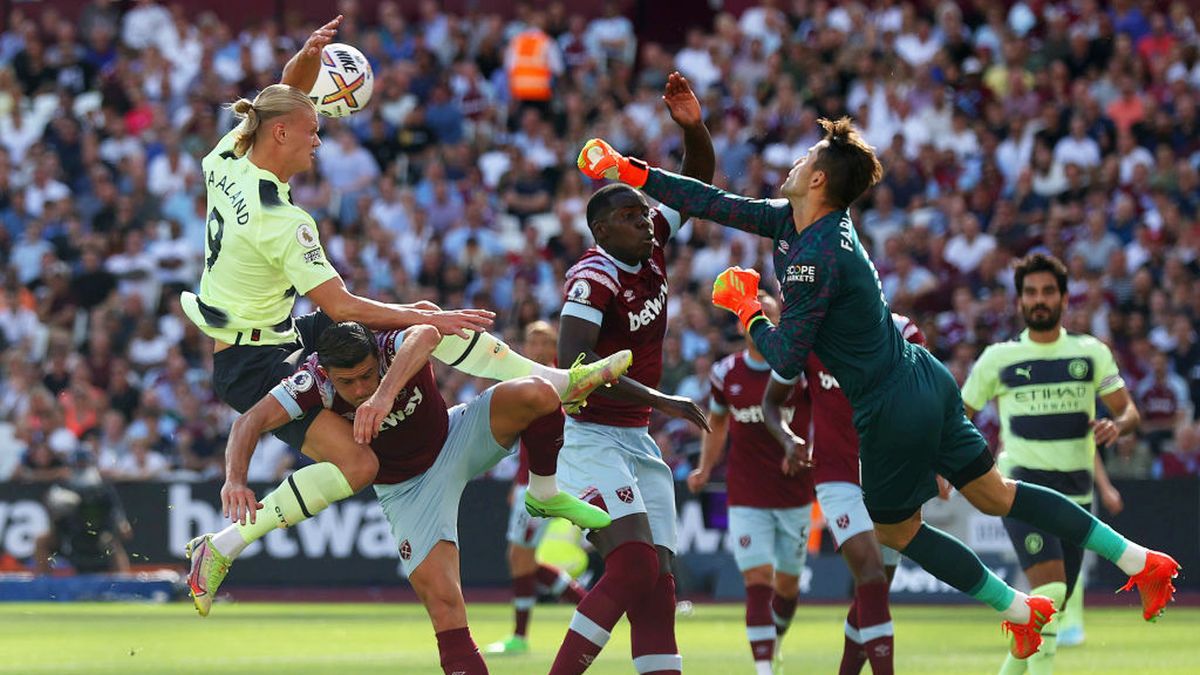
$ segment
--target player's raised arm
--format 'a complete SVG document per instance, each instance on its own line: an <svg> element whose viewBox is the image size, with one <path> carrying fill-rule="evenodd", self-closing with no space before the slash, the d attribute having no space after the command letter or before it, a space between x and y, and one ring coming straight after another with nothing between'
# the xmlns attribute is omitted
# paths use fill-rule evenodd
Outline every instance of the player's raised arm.
<svg viewBox="0 0 1200 675"><path fill-rule="evenodd" d="M682 129L684 136L684 154L680 171L682 175L708 183L713 180L716 165L715 152L709 131L704 123L700 104L685 77L676 71L670 74L665 89L663 99L675 123Z"/></svg>
<svg viewBox="0 0 1200 675"><path fill-rule="evenodd" d="M577 165L584 174L593 179L619 180L641 190L667 206L691 216L710 220L754 234L774 239L786 228L791 226L791 212L787 200L751 199L726 192L707 183L661 169L650 167L641 159L624 157L602 139L591 139L583 147L577 159Z"/></svg>
<svg viewBox="0 0 1200 675"><path fill-rule="evenodd" d="M288 62L284 67L280 83L297 88L306 94L312 90L320 71L322 49L332 41L343 18L341 14L332 20L314 31L309 37L301 48Z"/></svg>
<svg viewBox="0 0 1200 675"><path fill-rule="evenodd" d="M625 401L651 407L671 417L684 419L707 431L711 431L705 415L693 401L684 397L668 395L624 375L608 387L596 391L594 395ZM560 320L560 333L558 345L558 358L560 363L572 363L582 353L585 364L601 359L594 351L600 333L600 325L577 317L564 314Z"/></svg>

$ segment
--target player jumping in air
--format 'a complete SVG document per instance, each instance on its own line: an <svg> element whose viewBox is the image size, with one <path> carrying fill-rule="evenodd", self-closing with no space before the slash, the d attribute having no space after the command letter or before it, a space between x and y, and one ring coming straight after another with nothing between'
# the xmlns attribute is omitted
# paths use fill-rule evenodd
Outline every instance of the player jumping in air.
<svg viewBox="0 0 1200 675"><path fill-rule="evenodd" d="M1056 610L1050 598L1022 594L999 579L962 542L922 522L920 506L937 493L935 473L945 476L975 507L988 514L1020 520L1092 551L1121 567L1141 594L1144 619L1155 619L1172 598L1179 565L1170 557L1131 542L1060 493L1028 482L1006 479L997 471L985 441L964 414L957 386L948 369L924 349L905 342L894 325L875 269L861 244L847 210L852 202L882 177L882 167L849 118L820 121L825 136L794 164L780 189L783 200L754 200L729 194L712 186L623 157L600 139L587 142L577 161L587 175L622 180L672 207L686 206L690 214L773 239L774 266L785 308L778 326L763 316L757 296L758 272L732 267L714 282L713 303L735 313L774 370L787 378L801 374L809 352L814 350L840 384L852 406L859 439L864 498L881 543L898 550L946 583L1001 612L1015 658L1028 658L1041 644L1040 631Z"/></svg>
<svg viewBox="0 0 1200 675"><path fill-rule="evenodd" d="M1107 504L1113 504L1112 488L1105 475L1097 448L1137 429L1140 414L1130 397L1109 347L1092 336L1067 332L1061 325L1067 299L1068 269L1054 257L1036 254L1019 261L1014 270L1014 281L1026 330L1013 340L988 346L981 354L961 391L968 418L994 398L999 405L1003 451L997 463L1007 477L1055 489L1090 511L1094 470ZM1004 524L1033 592L1053 599L1060 608L1073 593L1084 551L1076 544L1020 520L1005 517ZM1053 673L1058 623L1058 615L1042 631L1044 642L1039 652L1023 662L1009 656L1000 671L1001 675L1019 675L1027 670L1034 675ZM1095 419L1097 395L1114 418Z"/></svg>
<svg viewBox="0 0 1200 675"><path fill-rule="evenodd" d="M592 398L587 408L567 420L558 474L563 487L605 508L613 518L612 526L588 536L606 561L603 575L579 605L550 672L554 675L582 674L607 642L613 627L624 613L631 626L633 663L639 673L680 673L682 665L674 635L675 595L671 564L676 538L676 515L673 476L647 429L652 408L706 429L705 414L689 399L665 395L653 389L661 377L668 294L664 245L684 220L678 210L651 208L643 193L624 185L609 185L597 191L588 202L587 219L596 242L567 273L558 352L561 361L583 351L589 360L631 348L635 362L627 377ZM674 121L684 130L683 172L709 181L715 165L711 140L702 120L699 103L683 76L671 74L663 97Z"/></svg>
<svg viewBox="0 0 1200 675"><path fill-rule="evenodd" d="M537 374L551 381L565 403L575 401L581 373L547 368L518 355L483 331L491 325L492 312L477 310L443 312L430 303L391 305L352 295L324 255L313 218L291 202L289 178L312 168L314 151L320 145L317 111L307 95L319 71L321 48L330 42L340 22L340 16L316 31L284 68L281 84L269 85L251 101L242 98L231 107L243 122L223 137L202 162L208 197L206 257L198 295L186 291L180 298L185 313L214 343L214 390L220 399L240 412L246 411L309 356L320 332L334 321L355 320L377 329L403 328L417 324L432 324L444 337L433 356L471 374L503 380ZM354 438L350 423L338 415L316 409L274 430L275 436L319 462L299 470L263 500L270 512L281 509L290 525L312 515L329 503L345 498L374 481L379 462L363 440ZM200 615L206 615L234 552L276 526L266 520L213 537L205 534L188 543L190 590ZM226 503L259 504L245 482L246 468L230 461L221 499ZM531 494L526 501L536 510L557 515L560 508L579 509L566 494L544 504ZM297 295L305 295L322 310L294 319L291 315ZM301 499L313 509L304 514L295 507ZM538 494L554 496L548 489Z"/></svg>
<svg viewBox="0 0 1200 675"><path fill-rule="evenodd" d="M889 675L894 672L894 636L888 601L889 585L900 556L895 550L879 545L863 499L859 476L859 441L852 422L853 412L837 380L811 351L804 367L812 409L812 431L808 441L814 465L812 471L819 505L840 552L854 579L854 598L847 615L843 653L838 675L857 675L868 660L875 675ZM785 447L794 447L797 455L804 441L789 436L782 424L780 409L795 386L788 380L782 380L776 375L769 384L763 403L764 418L768 428ZM893 313L893 319L905 340L924 346L926 340L918 327L906 317Z"/></svg>
<svg viewBox="0 0 1200 675"><path fill-rule="evenodd" d="M439 391L429 359L442 340L436 329L426 326L375 334L357 322L343 322L326 329L317 340L315 353L233 424L227 451L247 462L260 435L318 409L352 421L356 435L369 443L380 467L374 481L376 494L399 547L400 564L426 608L436 633L442 666L447 674L478 675L487 670L467 626L465 605L460 588L457 530L459 500L467 482L496 464L521 440L529 450L531 470L553 480L565 415L556 388L542 377L520 378L492 386L467 403L448 409ZM580 397L615 379L629 367L629 352L621 352L597 365ZM225 501L223 508L235 521L256 520L254 507ZM605 527L609 516L597 510L577 513L586 527ZM296 495L296 510L307 515L313 506ZM258 521L274 526L275 514L264 514ZM371 401L386 402L386 407L376 407Z"/></svg>
<svg viewBox="0 0 1200 675"><path fill-rule="evenodd" d="M746 629L757 675L777 675L778 668L772 662L781 659L780 641L794 614L800 587L800 576L806 557L813 498L813 478L809 468L785 465L785 446L766 428L763 405L764 395L773 376L769 366L747 336L747 349L724 358L712 368L709 424L713 431L704 437L699 467L687 477L688 489L697 493L707 484L729 441L727 471L729 531L734 545L734 557L746 585ZM803 380L789 383L778 409L782 423L807 436L810 419L810 396ZM760 296L764 312L778 320L779 306L773 297Z"/></svg>
<svg viewBox="0 0 1200 675"><path fill-rule="evenodd" d="M539 585L552 595L577 605L587 591L567 573L553 566L538 562L535 553L546 532L550 520L531 516L523 503L529 480L529 452L523 440L520 447L520 463L511 494L511 508L507 538L509 543L508 558L514 597L515 627L512 636L486 646L485 652L489 654L522 654L530 651L527 637L530 615L537 598ZM553 365L556 359L558 331L549 322L538 320L526 326L522 351L528 358L545 365Z"/></svg>

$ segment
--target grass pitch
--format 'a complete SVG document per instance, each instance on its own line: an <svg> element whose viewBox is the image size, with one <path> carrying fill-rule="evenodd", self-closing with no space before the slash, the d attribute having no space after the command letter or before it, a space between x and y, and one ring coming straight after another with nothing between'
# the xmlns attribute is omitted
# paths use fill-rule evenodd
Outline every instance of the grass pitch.
<svg viewBox="0 0 1200 675"><path fill-rule="evenodd" d="M441 673L432 630L420 605L217 603L208 619L199 619L189 604L0 604L0 673L107 673L200 674L267 673L356 675L362 673ZM1056 673L1185 675L1200 673L1200 651L1197 647L1200 609L1173 607L1157 625L1144 623L1135 607L1087 609L1087 643L1081 647L1060 650ZM893 608L897 634L897 673L994 674L1007 647L994 613L978 606ZM688 675L733 675L753 672L739 605L697 605L692 616L679 618L676 630ZM802 606L783 645L788 674L834 673L840 660L844 607ZM525 656L488 659L493 674L536 675L547 673L572 611L561 605L535 607L531 629L532 652ZM469 606L472 634L481 645L506 635L512 629L509 605L476 604ZM631 673L627 622L621 621L609 645L589 672L599 675Z"/></svg>

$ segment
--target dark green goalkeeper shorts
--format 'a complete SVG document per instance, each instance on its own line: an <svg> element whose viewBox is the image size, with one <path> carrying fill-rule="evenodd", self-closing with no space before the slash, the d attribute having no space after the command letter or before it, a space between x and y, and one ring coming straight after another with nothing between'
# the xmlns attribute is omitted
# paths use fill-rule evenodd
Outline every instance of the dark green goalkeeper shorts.
<svg viewBox="0 0 1200 675"><path fill-rule="evenodd" d="M965 414L958 386L948 369L925 349L912 345L902 362L887 380L867 399L856 404L854 422L860 438L861 478L865 504L874 522L884 524L902 522L918 511L925 502L937 495L936 474L940 474L958 488L987 473L995 463L985 440Z"/></svg>

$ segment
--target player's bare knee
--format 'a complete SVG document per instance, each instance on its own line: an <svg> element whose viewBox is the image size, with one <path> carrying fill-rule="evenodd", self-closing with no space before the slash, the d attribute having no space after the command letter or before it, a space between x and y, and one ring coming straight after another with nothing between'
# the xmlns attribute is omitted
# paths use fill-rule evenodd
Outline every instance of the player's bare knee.
<svg viewBox="0 0 1200 675"><path fill-rule="evenodd" d="M561 403L557 390L549 380L536 376L526 377L522 388L524 404L532 411L540 415L550 414L560 407Z"/></svg>
<svg viewBox="0 0 1200 675"><path fill-rule="evenodd" d="M359 451L350 454L336 464L350 485L356 492L373 483L378 472L379 466L379 460L369 446L363 445L358 445Z"/></svg>
<svg viewBox="0 0 1200 675"><path fill-rule="evenodd" d="M751 568L746 570L742 573L746 587L757 585L772 585L774 576L772 565L762 565L760 566Z"/></svg>
<svg viewBox="0 0 1200 675"><path fill-rule="evenodd" d="M868 564L860 568L854 576L854 582L856 586L860 586L877 583L888 583L889 579L881 560L876 564Z"/></svg>
<svg viewBox="0 0 1200 675"><path fill-rule="evenodd" d="M777 595L786 598L794 598L798 596L800 588L800 580L798 576L780 573L775 575L774 584L774 590Z"/></svg>

